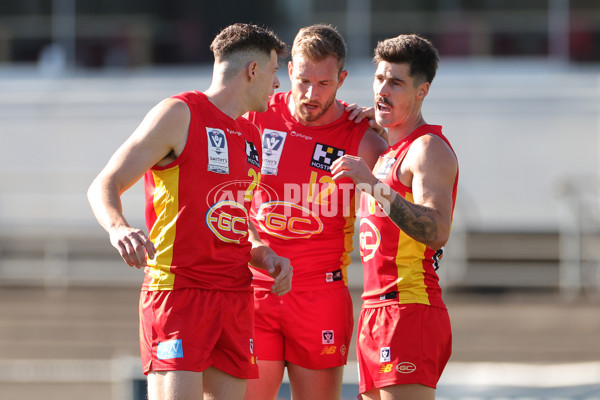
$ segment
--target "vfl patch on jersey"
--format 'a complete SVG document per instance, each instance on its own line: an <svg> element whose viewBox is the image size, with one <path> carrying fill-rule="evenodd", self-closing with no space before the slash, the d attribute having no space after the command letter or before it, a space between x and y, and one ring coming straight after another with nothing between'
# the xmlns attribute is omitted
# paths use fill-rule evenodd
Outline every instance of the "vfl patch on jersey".
<svg viewBox="0 0 600 400"><path fill-rule="evenodd" d="M278 167L286 138L287 132L278 131L270 129L264 129L262 138L263 158L263 163L261 171L262 175L277 175L278 171Z"/></svg>
<svg viewBox="0 0 600 400"><path fill-rule="evenodd" d="M228 174L229 170L228 147L225 132L219 129L207 127L208 145L208 171L223 174Z"/></svg>
<svg viewBox="0 0 600 400"><path fill-rule="evenodd" d="M316 143L313 153L312 159L310 164L312 167L327 171L330 171L330 167L333 162L338 158L344 155L345 151L341 149L331 146L319 143Z"/></svg>
<svg viewBox="0 0 600 400"><path fill-rule="evenodd" d="M250 353L253 354L253 339L249 339L250 343Z"/></svg>
<svg viewBox="0 0 600 400"><path fill-rule="evenodd" d="M157 348L157 358L161 360L179 358L183 358L182 340L180 338L175 340L171 340L163 342L159 342Z"/></svg>
<svg viewBox="0 0 600 400"><path fill-rule="evenodd" d="M375 177L379 179L385 179L388 175L390 171L396 160L396 158L390 157L386 157L382 158L378 168L375 174Z"/></svg>
<svg viewBox="0 0 600 400"><path fill-rule="evenodd" d="M389 362L391 359L391 354L390 347L382 347L380 350L380 362Z"/></svg>
<svg viewBox="0 0 600 400"><path fill-rule="evenodd" d="M334 342L334 331L332 330L323 330L322 333L322 344L333 344Z"/></svg>
<svg viewBox="0 0 600 400"><path fill-rule="evenodd" d="M246 148L247 162L259 168L260 168L260 161L258 152L254 144L251 142L246 141Z"/></svg>

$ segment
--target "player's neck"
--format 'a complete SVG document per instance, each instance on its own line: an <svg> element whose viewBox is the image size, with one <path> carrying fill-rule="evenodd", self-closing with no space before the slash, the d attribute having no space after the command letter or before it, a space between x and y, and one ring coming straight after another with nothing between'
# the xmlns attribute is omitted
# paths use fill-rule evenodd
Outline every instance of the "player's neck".
<svg viewBox="0 0 600 400"><path fill-rule="evenodd" d="M404 123L388 127L388 137L390 146L394 145L407 137L419 127L426 124L426 122L420 113L416 117L408 120Z"/></svg>
<svg viewBox="0 0 600 400"><path fill-rule="evenodd" d="M213 76L213 80L210 86L204 93L210 102L226 115L235 120L246 113L248 110L248 105L246 100L243 95L239 95L245 91L241 87L241 82L231 79L225 82L217 77Z"/></svg>

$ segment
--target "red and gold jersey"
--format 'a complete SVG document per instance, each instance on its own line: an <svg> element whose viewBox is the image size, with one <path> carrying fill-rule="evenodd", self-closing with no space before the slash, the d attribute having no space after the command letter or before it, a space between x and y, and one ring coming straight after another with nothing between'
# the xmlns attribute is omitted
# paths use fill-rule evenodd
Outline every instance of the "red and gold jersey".
<svg viewBox="0 0 600 400"><path fill-rule="evenodd" d="M360 251L363 264L364 286L363 298L365 307L392 304L418 303L444 307L437 275L435 271L441 253L411 238L392 222L370 195L363 194L361 198ZM418 138L427 134L438 136L450 146L450 142L441 134L441 126L423 125L415 130L405 139L388 148L380 157L374 169L375 176L388 185L405 199L413 202L412 190L399 181L397 172L411 144ZM455 202L458 177L458 171L453 190L453 208Z"/></svg>
<svg viewBox="0 0 600 400"><path fill-rule="evenodd" d="M347 285L347 267L350 262L355 219L355 186L349 178L334 182L329 168L333 161L345 154L356 155L361 140L368 127L366 120L358 124L348 120L348 112L337 120L325 126L306 126L298 122L288 110L289 93L278 93L271 97L268 110L263 113L249 113L248 119L258 126L262 134L262 149L263 159L260 184L255 196L251 217L263 241L279 254L290 259L294 270L292 287L296 290L317 290L327 285ZM262 271L252 268L255 286L269 288L273 280Z"/></svg>
<svg viewBox="0 0 600 400"><path fill-rule="evenodd" d="M260 134L255 126L243 118L231 119L211 103L203 93L194 90L173 97L185 102L190 109L191 119L185 148L177 159L166 166L152 168L145 174L146 222L150 238L158 250L155 259L148 260L143 288L150 290L170 290L190 287L220 290L251 290L251 274L248 268L251 246L248 240L248 217L253 193L260 179Z"/></svg>

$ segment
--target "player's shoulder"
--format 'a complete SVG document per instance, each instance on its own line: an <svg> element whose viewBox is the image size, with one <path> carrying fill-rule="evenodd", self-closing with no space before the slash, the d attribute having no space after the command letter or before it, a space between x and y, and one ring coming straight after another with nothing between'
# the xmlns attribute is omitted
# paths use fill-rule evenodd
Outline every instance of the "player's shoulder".
<svg viewBox="0 0 600 400"><path fill-rule="evenodd" d="M379 154L383 153L389 147L388 143L384 137L378 133L374 128L368 127L365 131L360 143L360 148L367 148L371 151L376 152Z"/></svg>
<svg viewBox="0 0 600 400"><path fill-rule="evenodd" d="M434 133L427 133L414 140L409 149L406 156L406 160L409 162L413 161L419 163L424 163L426 164L433 163L441 167L453 169L457 167L458 161L453 149L445 139Z"/></svg>

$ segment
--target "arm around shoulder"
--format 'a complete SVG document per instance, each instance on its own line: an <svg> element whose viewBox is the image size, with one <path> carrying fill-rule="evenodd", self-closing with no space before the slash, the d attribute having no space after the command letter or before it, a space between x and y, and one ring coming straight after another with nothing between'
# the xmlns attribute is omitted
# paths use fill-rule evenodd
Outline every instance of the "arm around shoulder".
<svg viewBox="0 0 600 400"><path fill-rule="evenodd" d="M388 148L388 144L385 139L380 136L373 128L368 128L363 136L359 145L358 152L358 156L364 159L368 166L372 169L375 165L380 155Z"/></svg>

